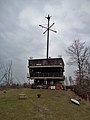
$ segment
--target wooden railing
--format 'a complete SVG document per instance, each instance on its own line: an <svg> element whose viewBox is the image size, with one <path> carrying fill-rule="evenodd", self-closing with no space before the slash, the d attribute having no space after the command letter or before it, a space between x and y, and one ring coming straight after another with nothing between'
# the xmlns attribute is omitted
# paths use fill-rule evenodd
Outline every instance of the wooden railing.
<svg viewBox="0 0 90 120"><path fill-rule="evenodd" d="M32 73L31 72L30 77L62 77L63 75L59 73Z"/></svg>

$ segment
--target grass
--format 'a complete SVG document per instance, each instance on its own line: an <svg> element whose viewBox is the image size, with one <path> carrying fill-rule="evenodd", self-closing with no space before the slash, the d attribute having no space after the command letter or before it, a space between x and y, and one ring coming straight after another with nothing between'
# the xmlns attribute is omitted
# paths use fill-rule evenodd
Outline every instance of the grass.
<svg viewBox="0 0 90 120"><path fill-rule="evenodd" d="M73 97L77 97L70 91L52 90L42 90L36 89L38 90L31 89L27 88L29 89L15 89L7 90L5 94L3 91L0 91L0 120L89 120L90 118L90 103L85 102L87 101L82 100L80 106L78 106L70 102L70 98ZM20 94L23 93L27 95L27 98L25 99L19 99L19 94ZM39 92L41 95L40 99L39 97L38 99L37 95Z"/></svg>

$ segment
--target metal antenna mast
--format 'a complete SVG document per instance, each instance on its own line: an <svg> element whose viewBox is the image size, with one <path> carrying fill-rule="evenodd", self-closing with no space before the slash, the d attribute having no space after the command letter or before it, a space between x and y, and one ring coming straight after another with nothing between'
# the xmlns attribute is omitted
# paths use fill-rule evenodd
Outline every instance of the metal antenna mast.
<svg viewBox="0 0 90 120"><path fill-rule="evenodd" d="M47 31L47 58L48 60L49 50L49 30L56 33L57 31L50 29L55 23L53 23L49 26L51 16L47 15L49 16L45 17L46 19L47 17L48 23L47 27L46 27L42 25L38 25L41 27L46 29L47 30L43 32L44 35Z"/></svg>

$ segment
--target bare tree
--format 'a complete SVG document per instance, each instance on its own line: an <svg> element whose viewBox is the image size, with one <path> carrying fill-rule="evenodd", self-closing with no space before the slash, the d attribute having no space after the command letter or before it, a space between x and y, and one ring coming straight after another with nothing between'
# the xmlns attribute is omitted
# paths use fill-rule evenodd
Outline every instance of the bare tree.
<svg viewBox="0 0 90 120"><path fill-rule="evenodd" d="M7 74L5 77L6 78L6 82L7 86L13 85L12 84L12 60L8 65L4 67Z"/></svg>
<svg viewBox="0 0 90 120"><path fill-rule="evenodd" d="M66 76L65 79L65 85L68 86L68 81Z"/></svg>
<svg viewBox="0 0 90 120"><path fill-rule="evenodd" d="M71 76L69 76L69 80L70 86L73 85L73 80Z"/></svg>
<svg viewBox="0 0 90 120"><path fill-rule="evenodd" d="M87 61L89 64L89 60L90 54L89 47L85 47L85 42L80 42L80 40L74 40L74 41L71 46L68 47L66 51L66 52L69 56L70 58L68 64L71 65L76 65L77 66L76 75L78 79L78 83L81 85L86 75L87 67L86 68L87 64L86 65Z"/></svg>
<svg viewBox="0 0 90 120"><path fill-rule="evenodd" d="M3 83L4 83L8 86L12 85L13 81L12 80L12 60L10 63L6 64L1 63L0 66L1 70L0 68L0 84Z"/></svg>

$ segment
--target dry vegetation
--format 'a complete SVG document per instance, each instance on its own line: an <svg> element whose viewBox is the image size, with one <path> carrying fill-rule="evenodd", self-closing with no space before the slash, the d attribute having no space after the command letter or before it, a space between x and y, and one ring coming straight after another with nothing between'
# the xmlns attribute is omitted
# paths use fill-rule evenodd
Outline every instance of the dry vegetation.
<svg viewBox="0 0 90 120"><path fill-rule="evenodd" d="M44 90L40 89L36 90L35 88L35 90L27 88L25 89L21 88L23 89L12 89L5 91L7 92L1 91L0 92L0 120L89 120L90 118L90 103L87 102L83 100L81 100L81 102L80 106L74 105L76 104L71 103L70 98L78 98L76 99L80 98L74 94L74 93L70 91L52 90ZM19 99L19 94L20 94L22 93L26 94L27 98L25 99ZM41 97L39 98L38 99L37 94L41 94Z"/></svg>

